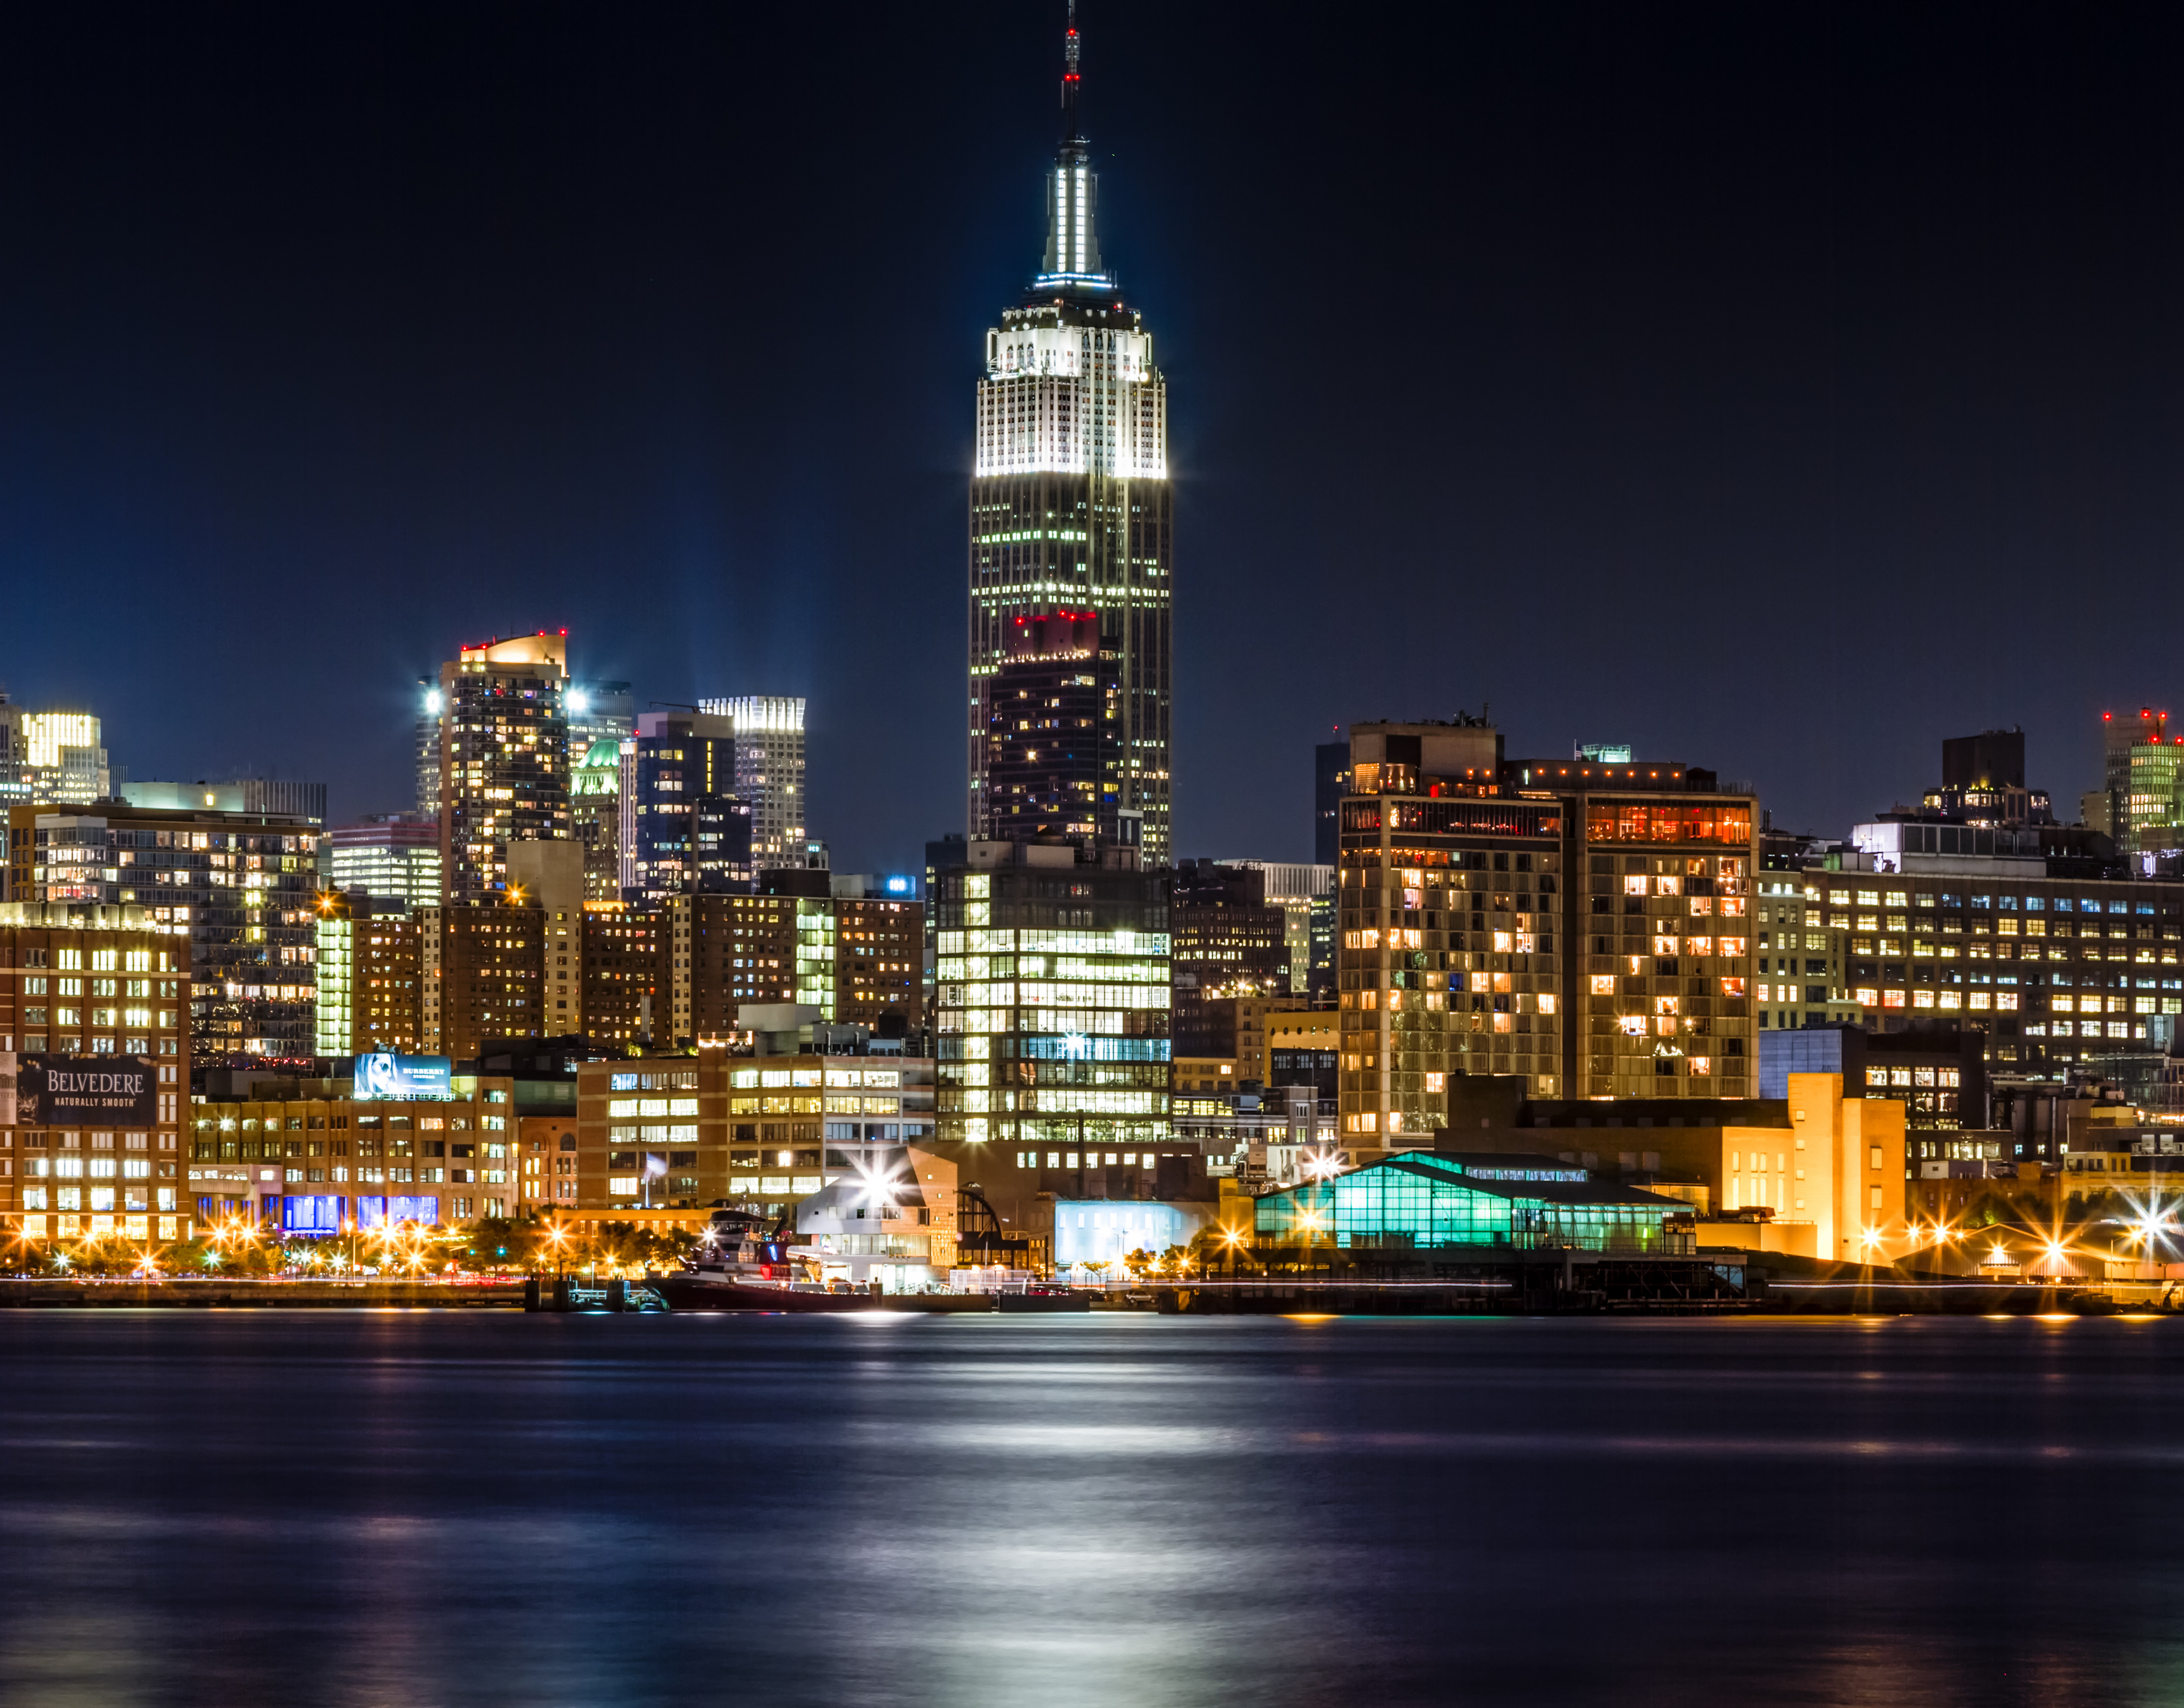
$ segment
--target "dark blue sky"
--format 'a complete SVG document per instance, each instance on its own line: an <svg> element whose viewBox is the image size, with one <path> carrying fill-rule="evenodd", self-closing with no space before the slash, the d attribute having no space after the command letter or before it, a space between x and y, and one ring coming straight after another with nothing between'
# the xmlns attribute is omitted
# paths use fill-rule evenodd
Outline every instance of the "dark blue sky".
<svg viewBox="0 0 2184 1708"><path fill-rule="evenodd" d="M1084 0L1086 114L1102 170L1105 242L1169 373L1178 495L1178 852L1307 857L1310 744L1339 720L1492 707L1514 753L1611 738L1757 780L1780 821L1832 830L1935 779L1942 735L2021 721L2035 782L2071 805L2096 772L2098 713L2169 693L2184 535L2182 14L2175 7L1552 5L1240 8ZM981 334L1034 266L1053 125L1060 0L970 0L947 7L16 7L0 23L0 680L21 700L99 710L114 758L139 776L214 776L247 766L327 780L337 815L404 805L410 683L464 638L566 625L582 672L632 679L643 700L754 691L811 696L813 822L845 868L896 865L961 819L964 488Z"/></svg>

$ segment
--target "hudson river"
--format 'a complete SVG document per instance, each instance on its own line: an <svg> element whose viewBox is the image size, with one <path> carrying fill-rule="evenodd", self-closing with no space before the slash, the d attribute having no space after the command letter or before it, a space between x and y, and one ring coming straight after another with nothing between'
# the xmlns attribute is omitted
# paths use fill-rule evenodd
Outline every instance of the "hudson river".
<svg viewBox="0 0 2184 1708"><path fill-rule="evenodd" d="M2184 1701L2184 1321L1709 1321L1065 1319L0 1311L0 1700L10 1705L905 1705L949 1708L1323 1704L2089 1705Z"/></svg>

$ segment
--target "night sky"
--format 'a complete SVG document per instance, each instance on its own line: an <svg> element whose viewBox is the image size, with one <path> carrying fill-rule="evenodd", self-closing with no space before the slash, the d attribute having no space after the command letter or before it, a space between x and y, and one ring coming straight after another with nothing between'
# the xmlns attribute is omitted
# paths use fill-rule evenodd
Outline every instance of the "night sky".
<svg viewBox="0 0 2184 1708"><path fill-rule="evenodd" d="M1491 709L1515 755L1611 739L1755 781L1780 823L1832 832L1936 781L1944 735L2021 722L2032 776L2069 817L2098 773L2098 715L2172 693L2183 529L2184 10L2173 6L1234 6L1084 0L1086 118L1102 175L1102 242L1168 374L1178 512L1178 853L1308 858L1311 743L1348 720ZM328 781L337 817L409 804L411 684L465 639L566 626L579 674L631 679L641 704L752 691L812 698L812 823L844 870L901 865L962 818L966 487L982 334L1034 269L1054 130L1061 0L934 6L18 6L1 22L0 681L22 702L98 710L114 760L142 779L264 773Z"/></svg>

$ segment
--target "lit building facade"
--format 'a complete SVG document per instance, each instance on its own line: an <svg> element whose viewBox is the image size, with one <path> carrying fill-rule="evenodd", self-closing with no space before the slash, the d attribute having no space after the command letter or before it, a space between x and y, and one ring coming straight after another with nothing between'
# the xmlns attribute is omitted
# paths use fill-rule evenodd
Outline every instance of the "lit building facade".
<svg viewBox="0 0 2184 1708"><path fill-rule="evenodd" d="M392 815L351 826L337 826L328 832L328 874L332 887L348 893L364 893L409 915L441 902L443 872L437 821L410 815Z"/></svg>
<svg viewBox="0 0 2184 1708"><path fill-rule="evenodd" d="M1688 1254L1667 1224L1686 1208L1678 1200L1605 1182L1552 1157L1418 1150L1369 1163L1353 1172L1274 1192L1256 1199L1255 1236L1260 1245L1373 1251L1475 1253L1541 1249L1648 1255Z"/></svg>
<svg viewBox="0 0 2184 1708"><path fill-rule="evenodd" d="M2146 708L2133 722L2103 713L2103 778L2107 823L2103 826L2125 857L2151 854L2184 848L2184 737L2167 735L2168 714Z"/></svg>
<svg viewBox="0 0 2184 1708"><path fill-rule="evenodd" d="M1334 864L1301 864L1243 860L1222 864L1257 871L1264 874L1266 902L1281 909L1284 916L1291 991L1301 993L1307 990L1314 953L1312 925L1316 908L1321 918L1331 921L1335 869Z"/></svg>
<svg viewBox="0 0 2184 1708"><path fill-rule="evenodd" d="M649 1058L585 1065L577 1069L578 1144L574 1199L582 1210L708 1204L728 1199L776 1216L857 1168L857 1160L932 1138L934 1066L931 1060L886 1054L800 1054L751 1058L708 1050L695 1057Z"/></svg>
<svg viewBox="0 0 2184 1708"><path fill-rule="evenodd" d="M737 1031L738 1011L744 1004L808 1004L831 1019L833 1009L833 931L827 899L789 894L686 894L670 898L664 907L666 1010L663 1037L686 1043L721 1039ZM816 964L823 950L827 963L823 977Z"/></svg>
<svg viewBox="0 0 2184 1708"><path fill-rule="evenodd" d="M281 1080L255 1085L248 1099L198 1100L191 1110L186 1197L199 1223L217 1226L238 1221L269 1225L286 1238L335 1237L352 1225L365 1232L392 1224L444 1225L510 1214L517 1199L516 1125L510 1079L456 1074L446 1099L355 1099L351 1078Z"/></svg>
<svg viewBox="0 0 2184 1708"><path fill-rule="evenodd" d="M323 824L326 815L326 785L300 781L253 778L216 782L185 782L148 780L133 781L115 787L113 797L132 806L176 810L209 809L298 817L315 825Z"/></svg>
<svg viewBox="0 0 2184 1708"><path fill-rule="evenodd" d="M1028 839L1097 834L1102 798L1119 798L1120 756L1119 682L1114 671L1100 670L1100 621L1099 615L1065 611L1012 619L1004 659L986 686L986 795L993 834Z"/></svg>
<svg viewBox="0 0 2184 1708"><path fill-rule="evenodd" d="M651 1045L657 1028L665 1027L668 923L663 914L631 908L621 903L586 902L582 921L582 997L585 1035L594 1043L630 1049Z"/></svg>
<svg viewBox="0 0 2184 1708"><path fill-rule="evenodd" d="M1986 730L1972 736L1945 738L1942 743L1942 781L1940 787L1927 791L1922 799L1925 809L1984 828L2053 823L2051 799L2046 791L2029 788L2025 781L2024 733L2021 730Z"/></svg>
<svg viewBox="0 0 2184 1708"><path fill-rule="evenodd" d="M20 806L9 809L9 899L19 901L142 908L151 924L182 927L190 941L194 1065L309 1058L313 1054L318 831L304 821L267 815L164 811L106 804L95 813Z"/></svg>
<svg viewBox="0 0 2184 1708"><path fill-rule="evenodd" d="M541 634L461 648L458 659L442 666L438 684L440 837L446 901L458 905L495 902L507 889L506 850L511 841L563 839L571 834L566 693L567 681L566 633Z"/></svg>
<svg viewBox="0 0 2184 1708"><path fill-rule="evenodd" d="M1079 1149L1157 1144L1169 1138L1170 946L1167 878L1138 870L1133 849L968 841L966 866L940 876L928 905L938 915L936 1018L940 1138L964 1142L1068 1145Z"/></svg>
<svg viewBox="0 0 2184 1708"><path fill-rule="evenodd" d="M1676 765L1503 760L1499 735L1479 721L1357 726L1351 730L1353 794L1343 802L1340 965L1344 1141L1396 1147L1425 1143L1446 1121L1450 1077L1482 1074L1522 1076L1535 1097L1749 1097L1754 1070L1751 909L1757 813L1750 794L1719 790L1712 773Z"/></svg>
<svg viewBox="0 0 2184 1708"><path fill-rule="evenodd" d="M730 696L700 700L701 714L732 720L735 748L735 793L750 808L752 857L759 866L804 865L806 858L805 699L785 696Z"/></svg>
<svg viewBox="0 0 2184 1708"><path fill-rule="evenodd" d="M922 955L925 908L922 902L880 896L833 898L835 965L831 1021L877 1028L889 1015L913 1026L922 1022L923 1010Z"/></svg>
<svg viewBox="0 0 2184 1708"><path fill-rule="evenodd" d="M1291 997L1285 911L1265 900L1263 871L1201 860L1185 861L1174 871L1169 911L1173 986L1172 1041L1178 1057L1237 1058L1240 1052L1238 1000Z"/></svg>
<svg viewBox="0 0 2184 1708"><path fill-rule="evenodd" d="M451 906L426 910L420 919L423 1047L426 1053L447 1055L457 1061L475 1060L485 1042L549 1036L544 1004L547 917L542 908L508 906Z"/></svg>
<svg viewBox="0 0 2184 1708"><path fill-rule="evenodd" d="M739 747L734 720L710 715L646 714L638 718L637 733L621 745L619 783L621 899L641 905L657 905L669 895L693 893L719 893L748 887L754 876L755 811L737 787Z"/></svg>
<svg viewBox="0 0 2184 1708"><path fill-rule="evenodd" d="M1007 801L994 793L992 768L997 694L1020 620L1085 611L1097 615L1096 693L1101 723L1094 832L1106 842L1140 843L1149 867L1170 859L1173 533L1165 390L1140 314L1122 301L1116 275L1103 265L1095 222L1097 182L1078 118L1078 40L1073 26L1067 36L1060 151L1047 182L1048 224L1045 262L1024 301L989 331L978 398L975 463L969 503L969 832L975 839L1011 835Z"/></svg>
<svg viewBox="0 0 2184 1708"><path fill-rule="evenodd" d="M581 752L574 748L570 784L571 836L583 848L584 892L587 903L620 901L622 886L622 846L621 810L621 738L596 740Z"/></svg>
<svg viewBox="0 0 2184 1708"><path fill-rule="evenodd" d="M1847 934L1826 929L1823 909L1807 901L1807 878L1802 870L1763 870L1756 881L1754 995L1759 1030L1778 1031L1856 1021L1859 1016L1847 990Z"/></svg>
<svg viewBox="0 0 2184 1708"><path fill-rule="evenodd" d="M599 743L616 743L634 732L638 714L631 684L626 682L571 681L565 698L571 764L577 763Z"/></svg>
<svg viewBox="0 0 2184 1708"><path fill-rule="evenodd" d="M317 924L315 1052L324 1058L370 1053L415 1054L420 1052L423 1001L420 920L380 910L379 898L332 891L320 896Z"/></svg>
<svg viewBox="0 0 2184 1708"><path fill-rule="evenodd" d="M1848 994L1861 1024L1892 1031L1929 1020L1983 1031L1987 1060L2053 1068L2144 1047L2157 1036L2148 1021L2184 1012L2184 885L2173 880L2108 876L2114 868L2042 848L2055 832L1957 832L1950 852L1937 851L1949 827L1887 821L1853 826L1845 869L1803 873L1805 919L1846 939Z"/></svg>
<svg viewBox="0 0 2184 1708"><path fill-rule="evenodd" d="M23 780L30 785L31 800L36 803L77 804L107 799L111 794L111 775L98 716L83 712L53 711L23 715L16 724L22 747Z"/></svg>
<svg viewBox="0 0 2184 1708"><path fill-rule="evenodd" d="M0 1097L0 1232L34 1245L120 1237L139 1244L191 1238L188 1210L180 1191L178 1136L187 1096L191 1036L190 952L180 926L152 921L140 905L105 907L25 902L0 904L0 1052L10 1052ZM23 1096L31 1064L16 1056L93 1057L101 1065L141 1076L143 1093L94 1119L70 1117Z"/></svg>

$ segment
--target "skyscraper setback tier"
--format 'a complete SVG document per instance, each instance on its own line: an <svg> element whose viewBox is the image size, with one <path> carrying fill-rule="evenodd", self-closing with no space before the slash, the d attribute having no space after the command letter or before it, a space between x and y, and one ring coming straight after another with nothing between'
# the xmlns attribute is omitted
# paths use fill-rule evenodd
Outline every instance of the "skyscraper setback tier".
<svg viewBox="0 0 2184 1708"><path fill-rule="evenodd" d="M1091 813L1095 835L1118 842L1141 841L1147 865L1165 864L1170 854L1172 498L1167 456L1165 387L1139 313L1121 302L1116 277L1101 264L1095 218L1097 186L1077 113L1078 40L1073 26L1067 36L1061 150L1048 180L1048 235L1044 266L1025 301L988 332L969 511L969 832L977 838L1022 834L993 786L997 687L1020 621L1062 612L1089 613L1097 620L1097 648L1089 662L1103 724Z"/></svg>

